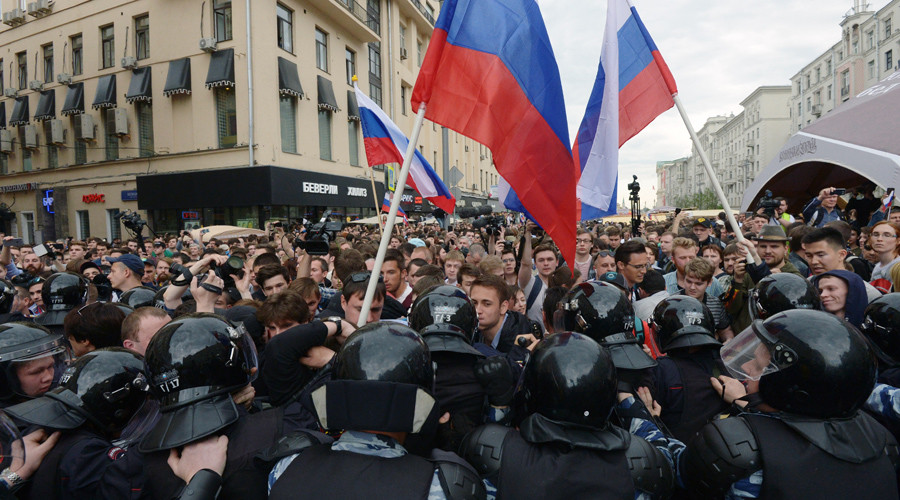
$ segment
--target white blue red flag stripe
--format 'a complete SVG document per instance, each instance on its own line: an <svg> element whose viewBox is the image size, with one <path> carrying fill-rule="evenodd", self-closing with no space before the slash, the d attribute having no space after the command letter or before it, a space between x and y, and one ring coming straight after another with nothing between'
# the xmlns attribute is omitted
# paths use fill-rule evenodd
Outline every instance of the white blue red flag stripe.
<svg viewBox="0 0 900 500"><path fill-rule="evenodd" d="M384 212L390 212L391 197L393 193L390 191L386 191L385 195L381 209ZM408 221L407 215L402 207L398 206L397 215L401 216L405 220L403 221Z"/></svg>
<svg viewBox="0 0 900 500"><path fill-rule="evenodd" d="M403 163L406 150L409 144L409 140L379 106L366 96L355 84L354 87L359 108L368 165L391 163ZM417 149L411 162L407 184L425 198L448 213L453 213L455 206L455 198L421 153Z"/></svg>
<svg viewBox="0 0 900 500"><path fill-rule="evenodd" d="M582 205L580 218L584 220L616 214L618 163L618 148L649 124L660 114L674 105L672 96L678 92L674 79L643 23L629 0L608 0L607 21L597 78L573 147L574 163L582 170L577 192Z"/></svg>
<svg viewBox="0 0 900 500"><path fill-rule="evenodd" d="M892 188L888 195L885 199L883 203L884 207L890 207L892 202L893 202L895 196L895 192Z"/></svg>

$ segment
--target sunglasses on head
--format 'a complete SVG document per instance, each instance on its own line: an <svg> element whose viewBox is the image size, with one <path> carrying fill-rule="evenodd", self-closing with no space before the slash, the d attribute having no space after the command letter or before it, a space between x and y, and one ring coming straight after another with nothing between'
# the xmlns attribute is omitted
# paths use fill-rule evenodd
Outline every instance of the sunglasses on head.
<svg viewBox="0 0 900 500"><path fill-rule="evenodd" d="M358 272L350 275L350 282L358 283L367 282L371 276L372 273L369 271L364 272ZM383 277L379 275L378 281L383 283Z"/></svg>

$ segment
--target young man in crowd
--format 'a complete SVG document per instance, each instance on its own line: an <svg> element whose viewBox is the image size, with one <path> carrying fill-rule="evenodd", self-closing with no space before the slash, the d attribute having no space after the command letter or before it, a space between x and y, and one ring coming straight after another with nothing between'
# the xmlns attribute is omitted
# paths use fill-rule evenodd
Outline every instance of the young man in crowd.
<svg viewBox="0 0 900 500"><path fill-rule="evenodd" d="M717 245L721 248L724 248L725 244L720 240L712 235L716 225L715 220L704 217L698 217L694 222L692 229L693 234L697 237L699 248L709 245Z"/></svg>
<svg viewBox="0 0 900 500"><path fill-rule="evenodd" d="M476 342L481 343L503 353L507 353L515 344L516 336L534 333L530 330L532 322L523 315L509 309L509 287L498 276L485 275L472 282L470 299L475 307L478 318L478 325L475 336Z"/></svg>
<svg viewBox="0 0 900 500"><path fill-rule="evenodd" d="M461 288L468 296L472 283L482 274L476 266L469 264L465 264L458 270L458 287Z"/></svg>
<svg viewBox="0 0 900 500"><path fill-rule="evenodd" d="M731 326L731 320L721 300L716 296L708 295L707 290L713 280L714 267L702 258L694 258L685 265L685 273L683 294L694 298L705 304L711 311L715 320L716 333L720 341L725 342L735 336Z"/></svg>
<svg viewBox="0 0 900 500"><path fill-rule="evenodd" d="M393 249L388 249L385 255L382 270L382 274L387 293L401 303L406 310L412 305L412 288L407 282L407 271L403 254L399 250Z"/></svg>
<svg viewBox="0 0 900 500"><path fill-rule="evenodd" d="M458 272L460 268L465 262L465 256L459 251L454 250L447 253L444 264L444 271L446 276L447 284L456 286L458 282Z"/></svg>
<svg viewBox="0 0 900 500"><path fill-rule="evenodd" d="M256 280L259 284L262 292L266 299L284 290L289 286L290 278L288 271L284 266L277 264L272 264L260 267L256 275Z"/></svg>
<svg viewBox="0 0 900 500"><path fill-rule="evenodd" d="M646 251L644 244L636 240L631 240L621 245L615 252L616 271L624 278L628 298L633 302L637 300L637 295L636 286L642 282L646 273L650 267L650 259Z"/></svg>
<svg viewBox="0 0 900 500"><path fill-rule="evenodd" d="M550 275L556 270L558 263L558 258L556 250L551 244L541 244L532 251L531 234L536 225L530 221L526 226L526 234L521 267L519 273L519 286L525 294L527 303L526 308L526 317L538 323L542 323L542 307L544 296L549 285ZM532 274L531 269L532 255L537 269L537 275Z"/></svg>
<svg viewBox="0 0 900 500"><path fill-rule="evenodd" d="M847 254L845 243L841 233L834 228L822 227L807 234L802 240L802 247L807 257L812 276L817 276L829 271L847 269L845 261ZM867 297L869 302L881 296L881 292L869 284L865 283Z"/></svg>
<svg viewBox="0 0 900 500"><path fill-rule="evenodd" d="M588 276L591 266L591 250L594 244L593 238L589 232L582 228L578 228L576 235L576 252L573 267L581 272L581 276Z"/></svg>
<svg viewBox="0 0 900 500"><path fill-rule="evenodd" d="M673 246L672 255L676 270L665 275L666 287L667 292L671 295L678 294L680 290L685 288L684 275L684 269L688 262L697 257L698 246L696 242L688 238L680 237L673 239ZM725 292L717 280L712 280L706 291L711 296L719 297Z"/></svg>
<svg viewBox="0 0 900 500"><path fill-rule="evenodd" d="M108 277L113 289L120 291L118 297L125 292L141 286L145 267L143 262L137 255L129 254L124 254L118 257L108 257L111 266Z"/></svg>
<svg viewBox="0 0 900 500"><path fill-rule="evenodd" d="M124 347L144 356L148 345L153 336L158 330L171 321L171 317L162 309L149 306L145 306L137 309L126 317L122 324L121 331L121 340Z"/></svg>

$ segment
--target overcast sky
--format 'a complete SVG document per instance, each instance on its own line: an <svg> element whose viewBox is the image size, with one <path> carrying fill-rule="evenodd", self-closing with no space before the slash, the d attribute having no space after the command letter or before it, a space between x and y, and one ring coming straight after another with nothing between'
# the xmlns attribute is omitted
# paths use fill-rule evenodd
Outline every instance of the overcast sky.
<svg viewBox="0 0 900 500"><path fill-rule="evenodd" d="M843 16L852 6L852 0L818 0L814 2L794 0L719 1L681 0L631 0L674 75L681 98L695 128L700 129L709 116L741 112L740 102L760 85L789 85L791 77L838 40L841 34L839 24ZM571 139L575 136L594 82L602 44L607 0L537 0L541 8L560 69ZM642 203L652 207L655 201L656 162L689 156L692 142L674 106L620 149L619 198L620 203L633 174L637 174L642 187L641 194ZM870 1L871 10L882 8L888 0Z"/></svg>

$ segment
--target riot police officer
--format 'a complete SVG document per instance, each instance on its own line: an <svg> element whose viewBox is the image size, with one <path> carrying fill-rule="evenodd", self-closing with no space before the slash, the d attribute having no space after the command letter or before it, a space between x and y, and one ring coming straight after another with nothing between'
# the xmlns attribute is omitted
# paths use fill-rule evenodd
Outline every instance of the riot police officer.
<svg viewBox="0 0 900 500"><path fill-rule="evenodd" d="M654 310L650 320L655 332L660 351L667 355L657 358L658 366L653 369L655 381L653 395L662 407L661 419L676 438L683 441L688 440L714 416L724 411L728 407L710 384L710 379L726 373L719 357L720 342L715 337L715 319L706 305L693 297L677 295L662 300Z"/></svg>
<svg viewBox="0 0 900 500"><path fill-rule="evenodd" d="M30 323L14 323L0 324L0 391L0 406L7 407L40 396L56 386L68 362L71 358L64 336L60 334L52 334L44 327Z"/></svg>
<svg viewBox="0 0 900 500"><path fill-rule="evenodd" d="M12 321L20 321L26 318L20 314L15 314L15 318L11 313L14 301L16 301L17 291L14 285L8 279L0 279L0 324Z"/></svg>
<svg viewBox="0 0 900 500"><path fill-rule="evenodd" d="M876 373L875 358L870 347L854 327L826 312L805 310L787 310L764 321L758 320L722 347L722 359L729 372L747 382L749 392L758 392L763 402L758 408L760 412L714 421L702 429L683 456L682 475L690 491L705 498L740 492L742 498L897 499L897 443L888 431L860 409L875 385Z"/></svg>
<svg viewBox="0 0 900 500"><path fill-rule="evenodd" d="M347 499L362 498L484 498L484 487L474 470L454 454L433 450L431 460L408 453L403 444L409 435L424 432L435 425L438 417L438 405L431 393L434 382L434 371L428 348L422 338L412 329L395 323L379 322L365 325L350 336L334 359L332 379L314 391L311 397L322 428L345 430L335 443L310 446L280 462L272 472L270 499L321 498Z"/></svg>
<svg viewBox="0 0 900 500"><path fill-rule="evenodd" d="M146 454L147 475L154 479L146 484L146 491L154 498L171 498L185 487L183 480L172 473L167 463L171 450L199 441L209 436L223 434L228 437L228 458L222 479L222 491L219 498L266 498L266 471L255 469L252 459L259 451L272 445L281 433L282 412L278 411L265 411L249 415L243 406L237 407L231 393L240 391L253 381L258 369L254 343L243 327L214 314L198 313L182 317L165 325L153 336L146 349L146 360L151 392L160 405L159 421L141 439L139 450Z"/></svg>
<svg viewBox="0 0 900 500"><path fill-rule="evenodd" d="M153 306L155 303L155 298L157 291L145 286L141 286L129 290L123 293L120 297L118 302L126 303L134 309L146 306Z"/></svg>
<svg viewBox="0 0 900 500"><path fill-rule="evenodd" d="M644 439L610 423L609 419L617 402L617 371L607 350L586 336L578 333L560 332L538 342L525 369L522 393L527 415L517 430L492 424L476 429L464 439L461 453L497 490L498 498L572 499L577 498L635 498L638 491L665 496L674 486L673 465L661 451Z"/></svg>
<svg viewBox="0 0 900 500"><path fill-rule="evenodd" d="M112 444L131 418L146 401L147 382L142 357L131 351L118 347L98 350L84 355L67 368L61 379L60 386L40 397L8 408L8 413L18 419L44 428L63 431L62 437L35 473L28 497L37 499L60 498L138 498L144 481L143 458L140 454Z"/></svg>
<svg viewBox="0 0 900 500"><path fill-rule="evenodd" d="M821 309L821 303L818 292L812 283L798 275L791 273L777 273L764 277L749 293L749 312L752 320L765 319L785 310L796 309Z"/></svg>
<svg viewBox="0 0 900 500"><path fill-rule="evenodd" d="M64 333L64 318L71 310L80 308L88 302L89 284L86 278L78 274L70 272L62 272L51 275L42 285L41 294L43 302L44 313L34 319L35 323L45 326L53 333Z"/></svg>

